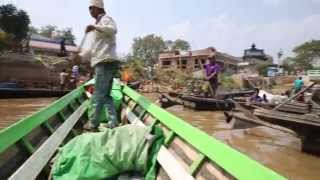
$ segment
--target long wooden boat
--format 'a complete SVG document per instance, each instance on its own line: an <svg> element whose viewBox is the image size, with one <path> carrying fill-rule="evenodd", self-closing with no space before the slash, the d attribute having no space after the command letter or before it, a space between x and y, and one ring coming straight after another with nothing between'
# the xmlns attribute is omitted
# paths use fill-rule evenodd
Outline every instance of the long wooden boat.
<svg viewBox="0 0 320 180"><path fill-rule="evenodd" d="M173 179L177 180L188 179L234 179L255 180L286 179L273 171L265 167L241 153L189 124L152 103L130 88L116 81L112 92L123 95L119 101L121 104L121 117L124 122L126 121L143 126L155 125L161 127L165 134L166 139L157 156L157 160L161 167L158 174L158 179ZM88 107L90 98L87 94L85 86L81 86L55 102L49 106L30 116L23 119L6 129L0 131L0 179L48 179L50 168L50 162L53 156L59 147L83 132L81 128L84 123L88 120L87 115Z"/></svg>
<svg viewBox="0 0 320 180"><path fill-rule="evenodd" d="M288 128L296 132L302 140L302 147L303 151L308 152L315 154L319 154L320 156L320 116L316 114L309 114L301 115L292 113L288 113L277 111L261 109L256 109L253 114L265 121Z"/></svg>
<svg viewBox="0 0 320 180"><path fill-rule="evenodd" d="M196 110L221 110L228 111L232 110L235 106L233 102L229 100L222 100L211 98L207 98L192 96L183 95L174 97L169 95L162 94L160 98L161 107L166 108L176 105L182 105L188 108L190 108Z"/></svg>
<svg viewBox="0 0 320 180"><path fill-rule="evenodd" d="M299 114L301 115L310 113L312 114L316 114L320 115L320 105L315 102L305 103L294 101L290 101L278 108L278 111L284 112L288 113ZM242 105L245 108L252 111L253 113L253 110L261 108L269 110L271 110L277 106L277 104L269 103L256 103L258 102L252 103L246 102L244 99L240 98L234 98L235 102Z"/></svg>

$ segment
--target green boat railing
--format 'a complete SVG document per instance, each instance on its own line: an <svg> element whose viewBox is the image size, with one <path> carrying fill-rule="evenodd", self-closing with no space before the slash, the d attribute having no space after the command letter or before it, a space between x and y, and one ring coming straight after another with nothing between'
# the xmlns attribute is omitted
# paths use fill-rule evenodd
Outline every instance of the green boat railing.
<svg viewBox="0 0 320 180"><path fill-rule="evenodd" d="M124 97L122 115L128 112L130 112L122 117L133 115L135 119L149 125L158 125L166 129L166 137L165 146L171 151L173 146L182 142L188 145L191 152L198 154L182 167L194 178L198 176L213 178L201 173L203 166L209 163L214 166L219 171L218 175L219 179L257 179L261 180L266 179L285 179L285 178L219 141L210 136L154 104L127 86L123 86L122 91ZM30 157L34 157L47 141L63 144L73 137L82 132L81 127L87 120L86 112L89 104L88 98L85 92L85 87L82 86L55 102L51 105L30 116L25 118L9 127L0 131L0 179L6 179L18 170L23 169L19 172L27 172L28 168L20 168L30 161ZM48 174L50 168L48 162L53 154L50 154L50 157L46 157L41 163L47 163L42 165L36 165L40 174ZM70 118L72 127L69 128L70 132L65 132L64 137L60 134L56 134ZM82 113L78 115L79 121L72 120L73 116L80 111ZM40 134L46 134L45 138L40 138ZM58 137L63 137L63 140L56 141ZM12 160L12 164L4 164Z"/></svg>
<svg viewBox="0 0 320 180"><path fill-rule="evenodd" d="M200 155L191 164L188 168L189 174L195 175L204 161L207 160L214 163L225 172L235 179L255 180L285 179L287 179L267 168L234 149L210 136L204 132L194 127L151 102L133 90L128 87L124 87L123 94L126 96L125 101L130 107L130 101L134 102L131 106L131 111L135 112L137 108L142 110L136 114L139 119L142 119L147 114L151 115L153 120L152 124L161 124L170 130L167 134L166 141L166 146L170 146L174 139L178 137L197 150Z"/></svg>
<svg viewBox="0 0 320 180"><path fill-rule="evenodd" d="M55 102L49 106L42 109L36 113L21 120L7 128L0 130L0 179L6 179L9 177L33 155L36 151L40 149L44 142L52 137L58 128L60 128L65 121L69 119L76 110L82 105L84 105L83 111L85 111L88 105L88 101L85 95L85 90L83 85ZM69 137L60 140L62 144L67 142L67 140L79 134L75 129L77 126L71 127L71 132L63 132ZM48 172L49 167L45 161L45 164L40 170L44 169ZM79 118L80 120L83 124L86 119Z"/></svg>

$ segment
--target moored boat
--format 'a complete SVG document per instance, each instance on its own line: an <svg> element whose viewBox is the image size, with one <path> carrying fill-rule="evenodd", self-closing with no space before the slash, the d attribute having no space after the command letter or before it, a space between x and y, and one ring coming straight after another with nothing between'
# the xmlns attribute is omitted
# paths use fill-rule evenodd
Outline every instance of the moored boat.
<svg viewBox="0 0 320 180"><path fill-rule="evenodd" d="M259 179L286 179L276 173L203 132L152 103L130 88L116 81L112 92L118 96L115 99L116 104L120 104L121 118L123 122L127 121L131 123L143 126L159 126L164 132L166 139L157 156L157 160L161 167L158 175L158 179ZM81 128L84 123L88 120L87 114L90 101L90 97L86 91L85 86L81 86L46 108L28 117L5 129L0 131L0 179L47 179L50 171L50 162L53 156L59 147L83 132Z"/></svg>
<svg viewBox="0 0 320 180"><path fill-rule="evenodd" d="M277 111L272 110L256 109L253 114L265 121L278 125L285 127L294 131L301 137L302 143L302 150L310 153L320 155L320 116L316 114L310 114L300 115L292 113L288 113Z"/></svg>
<svg viewBox="0 0 320 180"><path fill-rule="evenodd" d="M175 96L168 94L170 95L161 94L160 99L161 107L166 108L176 105L182 105L188 108L190 108L196 110L221 110L228 111L232 110L235 106L233 102L227 99L228 100L222 100L211 98L205 98L201 97L184 95Z"/></svg>

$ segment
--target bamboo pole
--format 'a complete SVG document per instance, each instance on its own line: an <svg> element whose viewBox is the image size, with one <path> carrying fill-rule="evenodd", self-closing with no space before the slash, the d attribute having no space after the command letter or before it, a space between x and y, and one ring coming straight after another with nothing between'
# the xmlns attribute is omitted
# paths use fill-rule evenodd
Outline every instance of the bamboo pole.
<svg viewBox="0 0 320 180"><path fill-rule="evenodd" d="M300 91L300 92L286 100L286 101L280 104L273 109L273 111L278 109L290 101L296 98L300 95L304 93L310 89L318 83L316 82L315 82L303 90Z"/></svg>
<svg viewBox="0 0 320 180"><path fill-rule="evenodd" d="M85 42L87 38L88 33L84 33L86 34L84 35L81 42L79 46L79 51L81 51Z"/></svg>

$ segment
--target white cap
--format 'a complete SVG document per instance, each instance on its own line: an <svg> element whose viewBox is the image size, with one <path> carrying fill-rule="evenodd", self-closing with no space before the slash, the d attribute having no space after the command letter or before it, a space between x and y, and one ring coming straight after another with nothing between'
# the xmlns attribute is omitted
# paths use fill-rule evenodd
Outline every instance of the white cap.
<svg viewBox="0 0 320 180"><path fill-rule="evenodd" d="M104 4L103 0L90 0L90 6L89 7L93 6L99 8L104 9Z"/></svg>

